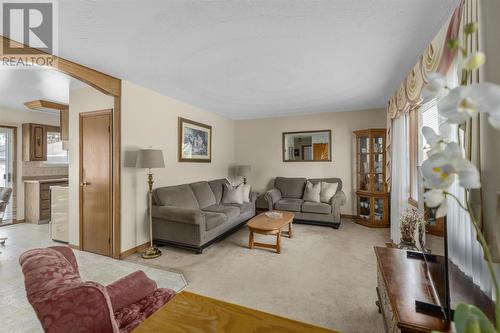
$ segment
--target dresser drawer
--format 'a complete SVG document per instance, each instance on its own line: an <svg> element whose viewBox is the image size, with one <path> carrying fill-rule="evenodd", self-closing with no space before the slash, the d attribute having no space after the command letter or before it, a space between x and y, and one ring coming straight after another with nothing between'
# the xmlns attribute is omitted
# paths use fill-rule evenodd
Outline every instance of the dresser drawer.
<svg viewBox="0 0 500 333"><path fill-rule="evenodd" d="M50 197L50 191L47 189L43 190L41 190L40 193L40 199L43 200L48 200Z"/></svg>

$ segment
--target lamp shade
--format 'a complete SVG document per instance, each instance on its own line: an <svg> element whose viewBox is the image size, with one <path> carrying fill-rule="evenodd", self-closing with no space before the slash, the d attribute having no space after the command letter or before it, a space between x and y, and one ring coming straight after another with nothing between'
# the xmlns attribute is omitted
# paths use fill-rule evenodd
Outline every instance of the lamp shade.
<svg viewBox="0 0 500 333"><path fill-rule="evenodd" d="M238 166L238 175L241 176L245 177L249 176L251 169L250 165L242 165Z"/></svg>
<svg viewBox="0 0 500 333"><path fill-rule="evenodd" d="M153 149L143 149L138 151L136 162L136 168L163 168L165 167L163 155L161 150Z"/></svg>

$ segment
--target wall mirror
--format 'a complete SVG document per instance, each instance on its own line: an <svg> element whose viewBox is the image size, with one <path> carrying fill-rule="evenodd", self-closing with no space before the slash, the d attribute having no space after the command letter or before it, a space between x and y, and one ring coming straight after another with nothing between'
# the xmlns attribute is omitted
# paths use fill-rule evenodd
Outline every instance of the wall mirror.
<svg viewBox="0 0 500 333"><path fill-rule="evenodd" d="M332 161L331 136L331 130L316 130L314 131L290 132L283 133L283 162L294 162L309 161L313 162L322 161Z"/></svg>

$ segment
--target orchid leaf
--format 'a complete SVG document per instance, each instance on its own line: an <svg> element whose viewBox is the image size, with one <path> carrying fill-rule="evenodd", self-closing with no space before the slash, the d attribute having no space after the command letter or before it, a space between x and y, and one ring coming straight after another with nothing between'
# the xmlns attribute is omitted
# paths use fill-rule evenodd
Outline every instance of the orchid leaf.
<svg viewBox="0 0 500 333"><path fill-rule="evenodd" d="M478 308L472 305L466 304L459 304L456 309L454 313L454 320L457 333L495 333L495 330L492 324L484 313Z"/></svg>

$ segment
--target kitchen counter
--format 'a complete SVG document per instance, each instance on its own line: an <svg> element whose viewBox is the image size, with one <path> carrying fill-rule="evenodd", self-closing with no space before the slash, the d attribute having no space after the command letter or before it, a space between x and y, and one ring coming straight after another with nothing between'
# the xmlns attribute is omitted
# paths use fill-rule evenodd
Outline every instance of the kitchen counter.
<svg viewBox="0 0 500 333"><path fill-rule="evenodd" d="M41 224L49 222L51 213L50 192L50 188L54 186L68 186L68 178L52 178L50 179L24 180L25 206L25 222L30 223Z"/></svg>

